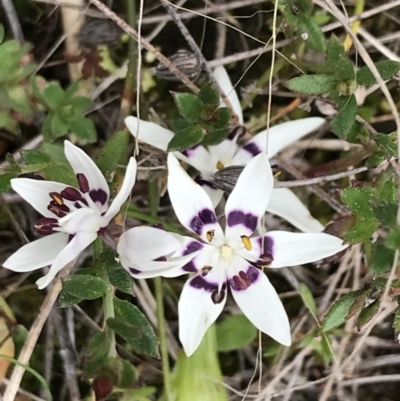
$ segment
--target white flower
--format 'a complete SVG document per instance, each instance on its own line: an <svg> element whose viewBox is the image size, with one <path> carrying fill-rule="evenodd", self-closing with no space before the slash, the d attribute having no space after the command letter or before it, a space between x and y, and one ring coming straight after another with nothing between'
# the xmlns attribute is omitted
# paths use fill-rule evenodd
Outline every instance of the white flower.
<svg viewBox="0 0 400 401"><path fill-rule="evenodd" d="M27 272L51 265L49 273L36 282L40 289L46 287L63 267L76 258L88 245L92 243L118 212L130 193L135 182L136 176L136 159L131 158L127 167L124 181L118 194L110 206L108 204L110 193L106 180L96 165L88 155L69 141L64 141L64 148L65 154L76 175L79 185L79 189L57 182L36 180L25 178L16 178L11 180L12 187L21 197L32 205L43 216L34 227L36 232L46 236L22 247L4 262L3 267L16 272Z"/></svg>
<svg viewBox="0 0 400 401"><path fill-rule="evenodd" d="M234 130L227 139L218 145L206 147L199 145L182 152L174 152L175 156L193 166L206 177L208 173L213 173L222 168L234 165L246 165L255 155L266 151L267 130L262 131L256 135L246 144L242 147L238 145L241 130ZM309 211L296 195L289 189L285 188L273 189L271 198L266 210L285 219L303 232L320 232L325 228L322 224L311 216ZM317 129L324 123L324 119L317 117L311 117L279 124L270 128L268 132L268 158L272 158L280 151L297 140ZM174 135L173 132L154 123L141 120L139 124L136 117L130 116L125 119L126 125L130 132L136 137L139 125L138 139L166 152L168 144ZM223 67L217 67L214 73L216 79L231 103L234 110L238 117L239 123L243 125L243 115L239 100L226 71ZM201 183L212 199L214 207L219 203L224 192L201 180Z"/></svg>
<svg viewBox="0 0 400 401"><path fill-rule="evenodd" d="M184 286L179 302L179 336L187 355L191 355L197 348L205 332L220 314L225 304L229 286L236 302L243 312L258 329L285 345L291 345L291 338L288 318L280 299L267 277L258 267L278 268L312 262L332 255L346 248L341 239L324 233L293 233L281 231L272 231L263 236L252 236L264 213L273 189L273 177L266 154L261 153L250 161L241 174L234 189L227 200L225 208L226 225L225 230L219 224L209 195L184 170L172 153L168 157L168 191L172 205L181 224L197 236L199 240L174 234L153 227L135 227L122 235L117 248L121 263L135 278L146 278L158 276L174 277L187 273L195 273Z"/></svg>

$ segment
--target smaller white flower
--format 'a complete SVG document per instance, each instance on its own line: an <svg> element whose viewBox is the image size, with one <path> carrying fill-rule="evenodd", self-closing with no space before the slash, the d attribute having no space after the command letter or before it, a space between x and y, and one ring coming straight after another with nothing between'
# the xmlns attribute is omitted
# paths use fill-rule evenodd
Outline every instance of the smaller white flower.
<svg viewBox="0 0 400 401"><path fill-rule="evenodd" d="M34 227L36 232L46 236L22 247L4 262L3 267L16 272L27 272L51 265L49 273L36 282L40 290L45 288L63 267L73 260L101 234L129 196L136 179L136 160L132 157L128 164L124 181L118 194L110 206L108 204L110 194L107 182L98 168L88 155L69 141L64 141L64 147L65 155L76 175L79 189L57 182L45 181L23 178L16 178L11 180L11 186L22 198L28 202L43 216Z"/></svg>
<svg viewBox="0 0 400 401"><path fill-rule="evenodd" d="M193 277L186 282L179 301L179 336L187 355L191 355L199 345L205 332L220 314L225 304L229 287L237 304L252 323L260 330L284 345L291 345L290 328L288 318L278 295L266 276L259 267L279 268L313 262L337 253L346 248L341 239L324 233L293 233L281 231L272 231L263 236L252 237L264 213L273 189L273 176L266 154L262 153L253 158L245 167L226 203L225 209L226 227L222 228L218 222L210 196L183 169L171 152L168 156L168 191L173 208L181 224L200 239L174 234L152 227L137 227L129 230L121 236L117 249L122 265L134 278L148 278L157 276L174 277L187 273L195 273Z"/></svg>
<svg viewBox="0 0 400 401"><path fill-rule="evenodd" d="M217 171L222 168L234 165L245 165L255 156L263 152L267 152L269 160L283 149L299 139L321 127L325 119L318 117L309 117L276 125L255 135L252 139L242 146L238 144L240 137L244 130L235 128L226 140L215 146L206 147L199 145L182 152L173 152L176 157L194 167L205 177L209 174ZM271 198L266 211L281 217L303 232L320 232L325 228L320 222L311 216L309 210L289 188L279 188L273 190ZM173 132L154 123L140 120L132 116L125 118L125 123L130 132L140 140L166 152L168 144L174 136ZM239 100L226 71L223 67L217 67L214 72L215 78L231 103L240 124L243 124L243 115ZM214 187L208 181L199 179L199 182L211 197L214 207L218 205L223 195L223 191ZM268 150L266 149L267 137L268 135Z"/></svg>

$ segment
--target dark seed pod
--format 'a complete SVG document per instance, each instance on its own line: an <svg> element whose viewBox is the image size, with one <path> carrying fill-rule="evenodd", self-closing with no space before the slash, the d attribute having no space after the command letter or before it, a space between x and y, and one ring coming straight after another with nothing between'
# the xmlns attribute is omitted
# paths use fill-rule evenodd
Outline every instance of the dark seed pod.
<svg viewBox="0 0 400 401"><path fill-rule="evenodd" d="M196 81L199 77L202 71L201 66L197 59L193 53L186 50L180 50L169 58L169 60L182 72L192 81ZM163 79L171 81L178 81L178 79L173 72L170 71L167 67L160 63L155 67L150 69L151 73L156 76Z"/></svg>
<svg viewBox="0 0 400 401"><path fill-rule="evenodd" d="M121 28L117 25L111 20L107 19L92 18L88 20L81 30L78 38L81 44L90 47L95 47L98 45L109 45L118 43L120 39L122 32Z"/></svg>

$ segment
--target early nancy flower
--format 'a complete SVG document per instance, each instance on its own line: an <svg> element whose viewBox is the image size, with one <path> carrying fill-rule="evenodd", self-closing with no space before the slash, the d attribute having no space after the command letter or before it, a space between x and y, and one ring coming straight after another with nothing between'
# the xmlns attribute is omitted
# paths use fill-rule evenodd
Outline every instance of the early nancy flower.
<svg viewBox="0 0 400 401"><path fill-rule="evenodd" d="M88 155L69 141L64 141L64 147L65 155L74 171L79 185L79 189L57 182L36 180L25 178L16 178L11 180L12 187L21 197L32 205L42 216L34 227L35 231L44 237L22 247L5 261L3 267L18 272L32 271L46 266L51 265L49 273L35 282L40 289L46 287L63 267L76 258L88 245L92 243L118 212L130 193L135 182L136 176L136 159L131 158L127 167L124 181L118 194L109 207L110 194L107 182L98 168Z"/></svg>
<svg viewBox="0 0 400 401"><path fill-rule="evenodd" d="M229 137L218 145L205 147L201 145L197 145L192 148L182 152L174 152L175 156L193 166L206 178L209 174L228 166L237 165L245 165L255 156L265 151L270 159L283 149L297 140L317 129L324 123L324 119L317 117L311 117L293 121L291 121L276 125L255 135L252 139L242 146L238 142L245 130L240 127L232 131ZM309 211L296 195L289 188L279 188L273 190L270 200L265 211L282 217L303 232L321 232L324 228L322 224L311 216ZM166 152L168 144L174 135L173 132L154 123L141 120L129 115L125 120L126 126L134 136L138 135L138 139ZM223 67L218 67L214 73L216 79L231 103L238 118L239 123L243 125L243 115L239 100L226 71ZM203 187L211 197L214 207L219 203L223 195L223 191L202 180ZM268 150L267 147L267 135L268 137Z"/></svg>
<svg viewBox="0 0 400 401"><path fill-rule="evenodd" d="M226 228L222 228L218 221L209 195L183 169L173 154L168 155L168 191L172 205L181 224L199 239L173 234L153 227L136 227L123 234L118 245L118 252L122 265L136 278L146 278L158 276L174 277L187 273L195 273L184 286L179 303L179 336L187 355L191 355L197 348L205 332L220 314L226 302L228 287L242 311L257 328L284 345L291 345L291 338L288 318L278 295L261 268L277 268L308 263L330 256L346 248L341 239L324 233L295 233L280 231L272 231L262 236L253 236L269 202L273 188L273 177L266 153L260 153L246 165L226 203L225 210Z"/></svg>

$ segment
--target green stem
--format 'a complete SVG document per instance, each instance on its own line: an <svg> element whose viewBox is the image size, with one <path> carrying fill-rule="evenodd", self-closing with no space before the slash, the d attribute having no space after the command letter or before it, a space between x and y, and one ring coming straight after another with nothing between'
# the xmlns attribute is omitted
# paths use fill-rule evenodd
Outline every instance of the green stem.
<svg viewBox="0 0 400 401"><path fill-rule="evenodd" d="M156 309L160 347L164 384L165 395L167 401L173 401L174 397L172 392L171 377L169 362L168 348L166 328L164 311L163 292L163 285L161 277L154 278L155 285ZM149 197L150 213L151 217L155 218L157 217L158 201L158 194L157 181L149 181Z"/></svg>

